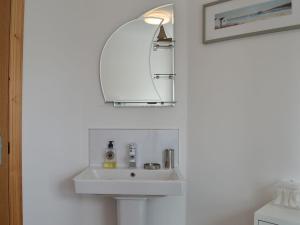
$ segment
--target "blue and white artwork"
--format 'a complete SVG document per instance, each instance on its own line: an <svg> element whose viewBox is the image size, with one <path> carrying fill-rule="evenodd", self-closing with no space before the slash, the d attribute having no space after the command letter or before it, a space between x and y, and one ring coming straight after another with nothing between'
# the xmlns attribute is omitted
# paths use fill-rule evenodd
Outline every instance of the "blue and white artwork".
<svg viewBox="0 0 300 225"><path fill-rule="evenodd" d="M292 14L292 0L272 0L267 2L256 4L241 8L216 14L215 17L215 30L222 29L248 23L254 22L260 20L264 20L276 17L290 15Z"/></svg>

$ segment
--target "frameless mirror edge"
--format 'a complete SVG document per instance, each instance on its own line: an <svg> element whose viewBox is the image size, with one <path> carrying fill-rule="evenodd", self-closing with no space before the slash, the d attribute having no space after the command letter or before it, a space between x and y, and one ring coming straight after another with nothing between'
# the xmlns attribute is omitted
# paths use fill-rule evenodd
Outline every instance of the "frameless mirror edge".
<svg viewBox="0 0 300 225"><path fill-rule="evenodd" d="M101 77L102 77L101 70L101 59L103 56L104 50L110 40L115 32L119 31L122 27L138 19L144 18L146 13L157 10L158 9L167 7L171 6L173 9L172 19L174 22L174 3L166 3L168 4L161 5L146 11L140 16L125 23L120 26L110 34L101 50L99 60L99 83L102 95L103 95L104 101L106 103L112 103L114 107L174 107L177 102L176 103L175 90L175 81L173 82L173 86L172 91L173 101L167 102L154 102L144 101L138 102L124 101L120 101L108 100L107 96L104 89L103 84ZM173 64L173 71L175 71L175 49L174 47ZM153 81L152 82L154 87L157 92L156 86L155 86ZM173 38L175 42L175 34Z"/></svg>

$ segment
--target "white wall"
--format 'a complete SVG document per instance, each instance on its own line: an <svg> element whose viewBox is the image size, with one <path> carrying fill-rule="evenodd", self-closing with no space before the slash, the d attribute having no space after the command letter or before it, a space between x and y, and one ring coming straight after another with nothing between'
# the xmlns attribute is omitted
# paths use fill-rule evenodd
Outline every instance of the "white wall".
<svg viewBox="0 0 300 225"><path fill-rule="evenodd" d="M187 126L187 59L186 14L185 3L180 0L175 0L176 6L176 30L177 46L176 51L177 79L176 88L178 104L173 108L114 108L110 105L104 104L98 82L98 65L100 51L109 35L121 24L138 16L146 10L167 2L160 0L109 0L26 0L25 21L24 70L23 123L23 177L24 211L24 225L116 225L114 201L96 196L79 196L74 194L71 178L82 169L88 165L88 128L180 128L180 166L185 173L185 158ZM150 202L149 219L149 225L155 224L166 225L170 224L177 225L185 225L185 197L154 200Z"/></svg>
<svg viewBox="0 0 300 225"><path fill-rule="evenodd" d="M293 177L300 179L300 54L300 30L247 38L208 45L201 44L202 4L210 1L188 0L189 28L189 114L189 143L187 161L188 186L187 217L187 225L252 225L254 211L271 199L271 186L277 179Z"/></svg>
<svg viewBox="0 0 300 225"><path fill-rule="evenodd" d="M73 192L71 178L80 170L88 165L88 128L180 128L181 168L185 171L185 150L188 149L187 169L188 181L187 225L252 225L252 212L271 199L271 185L278 179L292 177L300 179L300 115L300 78L299 73L300 43L300 31L292 31L206 45L201 44L201 7L205 0L176 0L176 25L177 45L176 52L178 105L174 108L158 109L116 109L104 104L98 85L98 61L101 48L112 31L124 22L133 18L146 10L165 2L161 0L113 0L107 1L101 0L27 0L25 22L23 134L24 216L25 225L83 225L115 225L115 205L113 201L97 197L76 196ZM185 210L184 199L163 199L151 202L150 213L151 220L149 225L156 224L165 225L170 224L183 225ZM187 76L189 72L189 88L187 96ZM189 136L187 141L187 118L188 116ZM189 112L187 116L187 99L189 99Z"/></svg>

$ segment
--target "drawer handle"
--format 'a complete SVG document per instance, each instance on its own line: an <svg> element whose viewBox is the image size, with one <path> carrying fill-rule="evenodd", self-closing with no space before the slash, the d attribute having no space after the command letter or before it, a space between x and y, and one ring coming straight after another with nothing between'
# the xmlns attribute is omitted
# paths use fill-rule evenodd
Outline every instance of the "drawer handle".
<svg viewBox="0 0 300 225"><path fill-rule="evenodd" d="M268 224L273 225L279 225L274 223L273 223L261 220L258 220L258 225L268 225L266 224L270 225Z"/></svg>

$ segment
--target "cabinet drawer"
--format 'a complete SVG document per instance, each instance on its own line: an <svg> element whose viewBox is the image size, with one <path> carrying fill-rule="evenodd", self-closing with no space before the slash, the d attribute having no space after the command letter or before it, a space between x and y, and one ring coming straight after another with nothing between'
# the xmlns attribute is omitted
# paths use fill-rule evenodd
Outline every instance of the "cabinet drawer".
<svg viewBox="0 0 300 225"><path fill-rule="evenodd" d="M258 223L258 225L279 225L277 224L265 221L259 220Z"/></svg>

